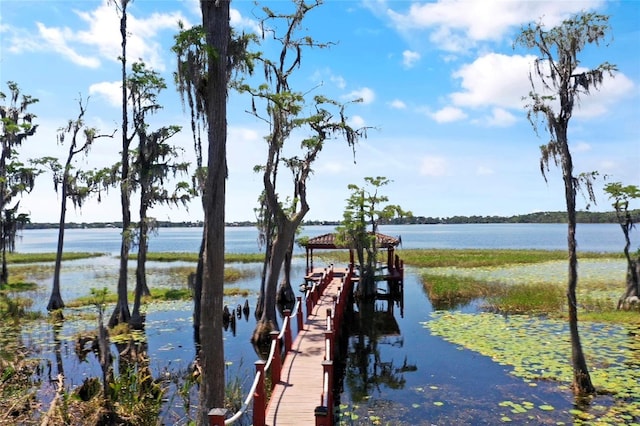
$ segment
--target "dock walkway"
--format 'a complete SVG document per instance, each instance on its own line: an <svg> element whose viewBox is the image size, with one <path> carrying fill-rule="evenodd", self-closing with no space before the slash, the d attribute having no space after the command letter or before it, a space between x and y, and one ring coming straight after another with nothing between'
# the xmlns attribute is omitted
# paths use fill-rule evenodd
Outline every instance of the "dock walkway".
<svg viewBox="0 0 640 426"><path fill-rule="evenodd" d="M325 336L327 320L327 309L332 309L334 305L334 296L338 296L344 278L348 272L347 268L333 268L333 277L308 316L303 328L299 333L292 344L291 349L285 357L281 372L281 381L274 386L266 411L266 425L273 426L287 426L316 425L315 408L322 404L321 397L323 393L323 362L325 358Z"/></svg>

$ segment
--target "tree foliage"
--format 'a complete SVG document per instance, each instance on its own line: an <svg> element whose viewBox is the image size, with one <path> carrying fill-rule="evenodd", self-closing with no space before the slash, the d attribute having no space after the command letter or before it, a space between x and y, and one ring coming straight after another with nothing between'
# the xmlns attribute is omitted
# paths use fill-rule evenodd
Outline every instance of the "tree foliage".
<svg viewBox="0 0 640 426"><path fill-rule="evenodd" d="M65 126L58 129L57 141L60 146L68 142L67 158L62 165L57 158L48 157L32 160L32 163L38 167L43 167L51 172L55 192L60 194L60 213L58 227L58 238L52 290L47 308L50 311L63 308L64 304L60 291L60 279L67 206L67 202L71 201L75 209L80 209L85 201L95 194L100 202L102 191L107 191L114 183L111 169L95 170L86 170L76 169L73 159L78 155L88 155L93 144L97 139L114 136L106 134L100 134L96 128L86 126L84 119L88 100L83 103L82 99L78 99L79 113L77 119L69 120ZM70 136L71 141L67 141Z"/></svg>
<svg viewBox="0 0 640 426"><path fill-rule="evenodd" d="M404 210L398 205L387 204L389 200L388 196L381 194L380 189L391 182L388 178L379 176L377 177L364 177L365 185L361 187L354 184L349 184L348 188L351 192L344 211L342 225L337 228L337 235L338 243L348 246L356 252L358 259L360 274L360 284L358 288L358 296L362 298L369 298L375 295L375 279L378 256L377 237L378 227L381 222L387 222L394 218L412 217L412 213Z"/></svg>
<svg viewBox="0 0 640 426"><path fill-rule="evenodd" d="M181 99L183 108L188 110L190 118L190 124L196 162L195 172L192 177L192 183L195 193L202 195L203 209L206 184L207 167L203 162L202 134L205 133L208 138L209 125L208 106L210 101L208 97L209 57L218 59L218 52L207 43L204 25L195 25L190 28L185 28L183 22L179 22L180 32L174 36L174 44L171 50L176 54L177 66L173 76ZM253 55L249 49L250 42L257 40L254 34L237 34L230 28L231 34L227 51L227 78L240 79L243 74L251 74L253 70ZM199 331L200 325L202 278L205 235L203 233L198 264L193 278L194 298L194 332L196 343L200 340ZM234 87L233 82L229 80L229 86Z"/></svg>
<svg viewBox="0 0 640 426"><path fill-rule="evenodd" d="M134 134L129 133L128 91L127 76L127 7L132 0L110 0L115 6L120 18L121 54L119 58L121 65L122 100L122 116L121 131L122 135L121 160L119 164L120 174L119 178L122 221L122 226L119 273L117 288L118 299L114 310L109 320L108 326L112 327L120 323L127 323L131 317L128 302L128 273L127 269L132 240L131 217L130 207L131 201L130 160L130 147Z"/></svg>
<svg viewBox="0 0 640 426"><path fill-rule="evenodd" d="M138 251L136 271L136 284L134 294L134 304L130 324L136 328L142 328L143 321L140 311L142 295L151 295L146 280L146 259L149 235L154 229L155 220L149 216L149 210L158 204L186 206L191 197L191 188L187 182L178 182L172 191L167 189L170 179L188 173L190 163L177 161L182 150L166 142L181 130L180 126L171 125L149 130L148 118L163 108L158 102L158 94L167 87L164 80L157 72L147 68L143 62L132 63L131 74L128 81L133 127L138 140L137 149L132 152L131 177L131 189L139 192L139 220L137 230L137 239Z"/></svg>
<svg viewBox="0 0 640 426"><path fill-rule="evenodd" d="M33 189L38 170L23 163L19 158L19 149L27 138L34 135L38 126L33 123L36 115L28 111L29 107L39 100L29 95L21 94L18 84L10 80L7 84L9 91L9 103L0 106L1 129L0 134L0 249L2 260L2 270L0 274L0 288L8 283L8 274L6 253L15 250L15 240L17 232L29 220L28 215L19 213L19 200L15 202L15 198L24 193L29 193ZM8 96L0 90L0 100L5 101Z"/></svg>
<svg viewBox="0 0 640 426"><path fill-rule="evenodd" d="M576 192L584 183L590 200L594 200L591 183L597 172L574 176L573 163L567 134L570 120L580 99L601 86L606 75L613 75L616 67L605 62L592 69L584 69L581 65L580 54L587 45L593 44L598 45L605 40L609 27L607 16L591 13L582 13L565 20L558 26L548 29L541 22L529 25L522 30L515 43L538 52L529 76L532 89L528 97L528 117L537 133L539 121L545 124L545 129L549 135L549 141L541 147L540 169L545 179L551 163L561 168L567 209L569 266L567 293L570 332L572 344L573 386L574 392L579 395L593 394L595 390L589 374L578 331L576 289L578 281L576 243Z"/></svg>
<svg viewBox="0 0 640 426"><path fill-rule="evenodd" d="M256 87L243 83L236 86L252 97L251 114L269 124L270 132L265 139L267 143L267 157L265 163L254 168L262 175L264 191L260 198L260 224L267 226L260 232L269 238L273 236L271 244L267 244L265 282L264 288L260 295L257 308L262 314L252 338L255 344L268 341L270 331L277 328L276 307L279 277L284 263L285 267L284 293L292 293L287 278L296 231L310 208L307 198L307 183L313 171L312 166L328 140L342 138L353 150L358 139L366 135L366 128L357 129L350 126L347 121L346 108L349 103L341 103L318 94L309 99L308 91L295 91L290 84L290 77L301 68L303 50L313 48L327 48L331 44L318 42L306 34L298 35L304 30L303 22L306 15L321 5L321 1L308 2L295 0L293 13L279 13L266 6L262 8L265 17L261 21L262 38L273 39L281 49L273 60L263 54L255 59L263 66L265 82ZM280 171L284 167L286 183L288 173L291 192L284 196ZM289 147L295 139L299 140L296 148ZM298 139L298 134L308 135Z"/></svg>
<svg viewBox="0 0 640 426"><path fill-rule="evenodd" d="M633 259L630 250L631 243L630 238L630 234L635 225L633 218L629 210L629 205L630 201L640 198L640 188L635 185L624 185L618 181L605 185L605 191L613 201L613 206L616 212L617 218L625 239L624 253L627 261L627 267L626 288L625 292L621 297L618 303L618 309L625 307L629 307L632 303L640 304L640 266L640 248Z"/></svg>

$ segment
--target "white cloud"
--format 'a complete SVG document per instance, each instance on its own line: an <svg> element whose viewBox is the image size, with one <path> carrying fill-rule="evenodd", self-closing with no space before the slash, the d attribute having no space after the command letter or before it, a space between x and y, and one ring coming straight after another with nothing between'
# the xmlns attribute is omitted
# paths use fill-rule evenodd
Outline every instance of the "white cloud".
<svg viewBox="0 0 640 426"><path fill-rule="evenodd" d="M502 108L493 108L491 116L486 117L484 124L491 127L507 127L516 122L516 118L513 114Z"/></svg>
<svg viewBox="0 0 640 426"><path fill-rule="evenodd" d="M480 176L486 176L495 174L494 170L486 166L481 166L478 166L476 170L476 174Z"/></svg>
<svg viewBox="0 0 640 426"><path fill-rule="evenodd" d="M230 7L230 23L233 28L238 29L246 29L254 33L259 34L260 32L260 26L258 22L252 19L247 18L242 16L240 12L236 9ZM200 6L198 0L198 12L200 12Z"/></svg>
<svg viewBox="0 0 640 426"><path fill-rule="evenodd" d="M317 70L311 74L310 80L319 85L323 86L326 80L331 82L340 89L344 89L347 84L345 79L340 75L335 75L331 69L327 67L324 67Z"/></svg>
<svg viewBox="0 0 640 426"><path fill-rule="evenodd" d="M330 76L330 81L332 81L339 89L343 89L346 87L346 83L345 79L341 76L333 75Z"/></svg>
<svg viewBox="0 0 640 426"><path fill-rule="evenodd" d="M417 52L412 51L408 50L404 50L402 54L403 58L403 64L406 68L410 68L414 66L416 62L420 61L421 55Z"/></svg>
<svg viewBox="0 0 640 426"><path fill-rule="evenodd" d="M449 106L447 106L434 113L428 114L432 119L439 123L447 123L461 120L466 118L468 116L461 109Z"/></svg>
<svg viewBox="0 0 640 426"><path fill-rule="evenodd" d="M591 146L589 143L583 142L578 142L574 144L571 144L571 149L572 153L587 152L591 150Z"/></svg>
<svg viewBox="0 0 640 426"><path fill-rule="evenodd" d="M344 164L340 162L336 161L330 161L326 162L322 162L316 171L323 173L321 174L340 175L345 172L346 168Z"/></svg>
<svg viewBox="0 0 640 426"><path fill-rule="evenodd" d="M427 156L422 159L419 173L423 176L440 177L444 176L448 174L448 164L447 160L443 157L437 156Z"/></svg>
<svg viewBox="0 0 640 426"><path fill-rule="evenodd" d="M350 116L348 121L350 126L356 129L359 128L365 127L366 125L364 118L358 115Z"/></svg>
<svg viewBox="0 0 640 426"><path fill-rule="evenodd" d="M613 77L605 75L602 86L595 90L591 90L589 94L581 97L579 103L576 104L573 116L577 118L590 118L602 115L608 112L611 106L623 98L635 95L637 95L637 88L633 82L628 77L621 73L618 73Z"/></svg>
<svg viewBox="0 0 640 426"><path fill-rule="evenodd" d="M88 25L84 30L77 30L66 27L48 26L40 22L36 22L37 32L36 36L31 29L4 28L3 32L10 34L9 50L14 53L33 51L51 51L59 54L76 64L85 67L96 68L100 66L100 58L116 62L121 53L120 19L115 7L109 2L104 1L93 11L75 11L76 15ZM162 72L166 67L162 58L165 53L165 49L158 40L159 34L165 30L178 31L177 21L181 20L188 26L190 25L181 13L154 13L143 19L138 18L129 11L127 22L128 37L127 42L127 56L133 60L142 59L151 68Z"/></svg>
<svg viewBox="0 0 640 426"><path fill-rule="evenodd" d="M75 51L66 42L74 37L70 29L66 28L62 29L58 28L48 28L43 24L38 22L36 24L43 43L42 48L45 48L61 54L69 59L73 62L81 66L92 68L96 68L100 66L100 61L95 56L85 56L81 55Z"/></svg>
<svg viewBox="0 0 640 426"><path fill-rule="evenodd" d="M160 71L165 70L165 65L162 59L163 48L157 40L159 33L164 30L178 31L178 21L184 22L186 27L190 26L187 20L181 13L175 12L167 14L154 13L143 19L136 17L132 12L128 11L127 24L128 35L127 44L127 54L129 58L142 59L148 67ZM79 17L88 24L89 28L83 31L79 31L74 38L79 42L96 48L105 59L116 61L121 52L121 40L119 32L120 24L120 17L111 2L103 2L101 6L90 12L76 12Z"/></svg>
<svg viewBox="0 0 640 426"><path fill-rule="evenodd" d="M453 73L453 77L461 80L462 91L451 93L450 98L456 106L477 107L492 105L507 108L521 108L525 105L521 98L530 92L530 84L528 78L531 65L534 60L534 55L525 56L517 55L510 56L496 53L490 53L480 57L473 62L465 65Z"/></svg>
<svg viewBox="0 0 640 426"><path fill-rule="evenodd" d="M597 7L603 4L604 0L562 1L548 1L468 0L440 0L433 2L414 2L407 11L395 11L390 7L401 3L378 1L378 7L387 7L386 13L398 32L406 34L411 31L426 30L431 32L429 38L440 49L453 52L463 51L475 46L478 42L502 40L511 30L544 17L546 26L554 26L571 14Z"/></svg>
<svg viewBox="0 0 640 426"><path fill-rule="evenodd" d="M121 81L115 81L113 82L103 82L92 84L89 88L89 94L92 95L97 94L104 98L111 106L118 107L122 106L122 85Z"/></svg>
<svg viewBox="0 0 640 426"><path fill-rule="evenodd" d="M361 89L353 91L343 96L343 98L348 100L361 99L363 104L368 104L372 103L375 99L375 92L371 89L366 87Z"/></svg>
<svg viewBox="0 0 640 426"><path fill-rule="evenodd" d="M506 110L513 109L523 111L527 101L522 99L531 91L531 84L529 78L535 56L507 55L495 53L488 53L461 67L453 73L453 77L459 79L461 90L450 94L451 102L457 107L483 108L493 106L492 115L483 123L493 126L508 126L517 119ZM592 89L589 95L582 96L574 109L574 118L589 118L605 114L613 104L625 97L634 95L637 90L633 82L622 73L618 73L613 77L606 75L602 85L598 90ZM538 82L535 90L548 94ZM555 101L553 108L558 109ZM534 83L538 79L534 77Z"/></svg>
<svg viewBox="0 0 640 426"><path fill-rule="evenodd" d="M265 148L265 144L260 130L247 127L233 126L229 126L227 142L228 160L230 172L235 176L243 172L247 174L252 174L253 166L264 162Z"/></svg>
<svg viewBox="0 0 640 426"><path fill-rule="evenodd" d="M402 101L398 99L395 99L389 103L390 107L394 109L406 109L406 104Z"/></svg>

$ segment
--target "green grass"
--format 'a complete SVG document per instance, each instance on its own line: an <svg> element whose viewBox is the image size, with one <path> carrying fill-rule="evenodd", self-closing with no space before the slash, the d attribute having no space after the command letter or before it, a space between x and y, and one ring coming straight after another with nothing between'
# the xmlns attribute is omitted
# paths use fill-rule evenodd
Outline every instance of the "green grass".
<svg viewBox="0 0 640 426"><path fill-rule="evenodd" d="M10 264L32 263L43 262L54 262L56 258L56 252L44 253L18 253L14 252L12 253L7 253L7 263ZM66 261L90 258L104 256L104 253L78 252L63 252L61 260Z"/></svg>
<svg viewBox="0 0 640 426"><path fill-rule="evenodd" d="M495 285L479 280L467 277L452 275L445 276L426 273L421 274L424 287L433 305L438 309L448 308L459 303L466 303L474 299L485 297L491 294Z"/></svg>
<svg viewBox="0 0 640 426"><path fill-rule="evenodd" d="M598 311L585 312L581 313L580 318L581 321L585 321L607 323L614 323L636 325L637 327L640 316L640 308L637 307L633 310L619 310L611 308Z"/></svg>
<svg viewBox="0 0 640 426"><path fill-rule="evenodd" d="M197 263L199 257L199 253L185 252L154 252L147 255L147 261L170 262L180 261ZM225 253L225 262L230 263L251 263L262 262L264 259L264 253ZM137 258L137 254L133 254L129 257L133 260Z"/></svg>
<svg viewBox="0 0 640 426"><path fill-rule="evenodd" d="M10 264L35 263L42 262L54 262L56 258L56 253L52 252L44 253L7 253L7 262ZM197 263L199 257L198 253L184 252L155 252L147 254L147 261L168 262L180 261ZM251 263L262 262L264 259L264 253L227 253L225 256L225 262L230 263ZM105 256L105 253L80 252L63 252L62 261L68 261L96 257ZM130 256L130 260L137 260L137 254L133 253Z"/></svg>
<svg viewBox="0 0 640 426"><path fill-rule="evenodd" d="M551 262L566 261L566 253L562 251L524 250L408 250L401 253L406 265L417 266L423 268L421 272L422 283L435 309L445 309L477 299L482 299L486 310L499 313L545 315L556 318L566 318L566 278L535 276L523 276L516 280L511 275L486 273L492 271L499 271L514 265L524 265ZM616 311L617 293L624 291L624 283L621 279L618 284L612 276L600 277L580 274L580 263L579 274L578 297L581 319L596 321L627 323L637 321L637 308L633 316ZM614 253L580 253L580 259L622 259L623 255Z"/></svg>
<svg viewBox="0 0 640 426"><path fill-rule="evenodd" d="M546 314L550 313L561 312L566 302L566 298L563 289L556 285L552 284L524 284L501 286L497 293L492 295L488 298L488 302L492 310L502 313L513 314L520 314L524 313L533 314Z"/></svg>
<svg viewBox="0 0 640 426"><path fill-rule="evenodd" d="M567 259L567 252L558 250L553 251L541 250L512 250L466 249L411 249L409 250L402 250L398 252L405 265L416 267L464 267L462 268L497 266L512 264L530 264ZM578 254L578 259L588 259L623 258L623 253L596 253L588 252Z"/></svg>

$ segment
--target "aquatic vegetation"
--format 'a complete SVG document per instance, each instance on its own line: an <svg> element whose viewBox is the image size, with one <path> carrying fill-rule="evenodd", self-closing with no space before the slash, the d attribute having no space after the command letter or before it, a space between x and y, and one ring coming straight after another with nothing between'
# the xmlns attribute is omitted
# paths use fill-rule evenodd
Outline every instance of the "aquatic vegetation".
<svg viewBox="0 0 640 426"><path fill-rule="evenodd" d="M557 382L559 386L570 387L572 376L569 355L571 350L566 321L526 315L515 315L507 316L489 313L467 314L456 312L433 312L432 320L422 323L430 332L448 341L491 358L495 362L513 367L511 374L533 384L537 381L548 380ZM640 403L635 396L640 395L640 359L637 354L640 350L640 325L587 323L583 321L581 333L588 364L591 368L591 375L599 395L611 395L614 399L605 412L596 414L601 421L623 422L622 414L640 420ZM551 407L538 407L545 410Z"/></svg>
<svg viewBox="0 0 640 426"><path fill-rule="evenodd" d="M54 262L56 258L56 252L36 253L24 253L12 252L7 254L7 263L10 264L34 263L45 262ZM105 253L85 252L63 252L62 259L64 261L83 259L105 256Z"/></svg>
<svg viewBox="0 0 640 426"><path fill-rule="evenodd" d="M566 288L566 261L552 261L539 264L508 264L500 266L467 267L451 266L445 266L421 269L421 275L428 274L429 277L438 276L448 277L453 276L460 280L464 278L474 282L499 283L507 288L524 285L550 289L554 286L560 289ZM606 309L614 308L620 292L624 287L624 280L626 268L624 259L589 259L579 262L579 273L578 300L583 310ZM550 306L547 313L553 314L557 311ZM614 271L620 270L619 277ZM498 290L494 284L491 289Z"/></svg>
<svg viewBox="0 0 640 426"><path fill-rule="evenodd" d="M562 311L566 301L566 297L563 288L554 284L532 284L522 283L513 285L493 286L497 290L488 296L486 302L489 310L496 312L510 314L519 314L528 313L547 314Z"/></svg>
<svg viewBox="0 0 640 426"><path fill-rule="evenodd" d="M562 250L534 250L512 249L494 249L490 250L482 249L410 249L399 252L405 264L414 267L427 267L431 268L444 267L471 268L498 266L537 264L547 262L564 260L566 265L567 252ZM602 253L582 252L578 254L579 260L596 259L623 259L622 255L617 253Z"/></svg>
<svg viewBox="0 0 640 426"><path fill-rule="evenodd" d="M451 274L451 275L430 274L429 272L423 272L421 275L422 282L430 300L435 309L451 308L460 303L469 303L471 300L485 297L497 291L497 285L470 277Z"/></svg>
<svg viewBox="0 0 640 426"><path fill-rule="evenodd" d="M147 258L148 261L166 262L174 262L178 261L196 263L198 263L199 253L195 252L155 252L153 253L148 253ZM259 263L264 261L264 253L225 253L225 262L230 263ZM135 253L130 256L130 259L136 259L137 255Z"/></svg>

